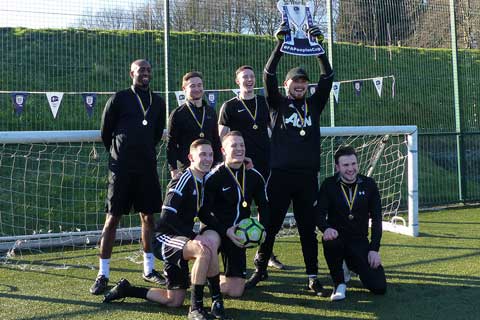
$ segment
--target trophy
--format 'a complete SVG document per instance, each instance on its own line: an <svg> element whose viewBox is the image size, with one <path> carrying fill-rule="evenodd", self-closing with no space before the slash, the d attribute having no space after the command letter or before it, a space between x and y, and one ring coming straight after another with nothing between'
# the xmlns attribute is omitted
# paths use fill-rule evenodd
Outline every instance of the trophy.
<svg viewBox="0 0 480 320"><path fill-rule="evenodd" d="M285 40L281 47L281 51L288 54L306 56L323 54L325 52L321 45L317 43L315 38L309 36L306 31L313 26L313 19L311 13L314 11L313 2L309 0L306 5L294 4L287 4L282 0L277 1L277 8L282 14L282 20L290 27L290 33L285 36Z"/></svg>

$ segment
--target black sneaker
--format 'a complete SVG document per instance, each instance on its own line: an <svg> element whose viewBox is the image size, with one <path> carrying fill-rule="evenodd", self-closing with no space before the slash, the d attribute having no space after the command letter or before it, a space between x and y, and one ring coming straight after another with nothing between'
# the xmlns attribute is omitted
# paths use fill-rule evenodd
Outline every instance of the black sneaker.
<svg viewBox="0 0 480 320"><path fill-rule="evenodd" d="M281 270L285 270L286 268L284 264L280 261L278 260L277 256L276 256L272 254L268 262L268 266L271 267Z"/></svg>
<svg viewBox="0 0 480 320"><path fill-rule="evenodd" d="M188 319L191 320L210 320L215 319L203 308L199 308L201 309L190 310L188 314Z"/></svg>
<svg viewBox="0 0 480 320"><path fill-rule="evenodd" d="M223 301L221 300L217 300L213 302L211 308L211 315L214 319L231 320L231 318L230 318L225 315L225 311Z"/></svg>
<svg viewBox="0 0 480 320"><path fill-rule="evenodd" d="M91 294L96 295L98 295L103 293L106 291L109 280L108 278L103 275L98 275L94 283L89 290Z"/></svg>
<svg viewBox="0 0 480 320"><path fill-rule="evenodd" d="M118 300L126 297L125 293L125 289L131 287L130 283L126 279L122 278L113 288L104 295L104 298L103 303L108 303L114 300Z"/></svg>
<svg viewBox="0 0 480 320"><path fill-rule="evenodd" d="M143 274L142 273L142 277L145 281L153 283L160 285L164 285L166 282L165 278L158 272L157 271L153 269L151 273L147 275Z"/></svg>
<svg viewBox="0 0 480 320"><path fill-rule="evenodd" d="M255 287L258 283L259 282L268 279L268 273L265 269L265 271L262 271L256 270L246 282L245 285L245 289L250 289Z"/></svg>
<svg viewBox="0 0 480 320"><path fill-rule="evenodd" d="M312 291L318 296L325 297L329 296L329 294L323 287L318 279L319 278L309 278L308 281L308 289Z"/></svg>

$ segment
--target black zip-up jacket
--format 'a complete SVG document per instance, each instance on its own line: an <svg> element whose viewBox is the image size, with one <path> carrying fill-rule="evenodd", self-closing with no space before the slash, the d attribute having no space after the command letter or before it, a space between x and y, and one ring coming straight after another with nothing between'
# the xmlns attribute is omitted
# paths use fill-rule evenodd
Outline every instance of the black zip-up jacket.
<svg viewBox="0 0 480 320"><path fill-rule="evenodd" d="M109 169L114 172L143 172L147 169L156 169L156 152L155 147L161 139L165 125L165 121L166 109L164 100L158 95L152 92L152 103L146 115L147 125L143 125L144 116L142 108L131 88L116 92L107 102L102 116L101 125L101 136L104 146L110 154L109 161ZM144 107L148 108L150 97L148 91L137 89L135 90L140 97Z"/></svg>
<svg viewBox="0 0 480 320"><path fill-rule="evenodd" d="M256 121L254 122L242 102L236 97L225 102L220 109L219 118L219 124L225 126L229 127L231 131L240 131L244 139L246 151L246 156L251 158L255 166L259 166L263 168L269 168L270 150L270 143L268 133L268 129L270 121L269 110L264 96L256 95L257 107ZM255 113L255 98L243 101L253 116ZM252 128L254 124L258 125L257 129Z"/></svg>
<svg viewBox="0 0 480 320"><path fill-rule="evenodd" d="M340 236L348 240L363 239L368 237L369 218L372 222L371 227L371 239L369 247L371 251L379 251L382 234L382 211L380 194L377 186L375 182L372 178L361 175L357 175L357 182L344 188L350 187L353 192L355 185L358 185L351 212L341 187L342 182L338 174L324 180L319 191L317 205L317 225L323 233L328 227L337 230ZM353 215L353 219L349 219L349 215Z"/></svg>
<svg viewBox="0 0 480 320"><path fill-rule="evenodd" d="M269 223L269 210L265 188L265 182L261 174L254 169L245 170L245 179L244 194L247 207L242 207L243 197L242 199L240 188L226 168L224 163L214 169L206 176L204 200L199 216L203 223L217 231L220 235L225 236L227 229L238 223L243 219L251 216L251 212L250 207L253 199L257 206L259 214L259 221L266 229ZM231 169L233 173L241 184L244 170L240 169Z"/></svg>
<svg viewBox="0 0 480 320"><path fill-rule="evenodd" d="M329 96L333 81L334 74L325 54L318 56L321 72L315 93L306 99L294 100L288 98L279 93L276 71L279 60L283 54L280 50L282 42L278 42L265 67L264 74L264 83L267 102L269 106L273 123L271 142L271 168L286 171L308 173L318 173L320 166L320 115L324 108ZM303 119L305 112L305 104L309 106L304 128L305 136L299 135L302 129L301 120L296 111L300 113Z"/></svg>
<svg viewBox="0 0 480 320"><path fill-rule="evenodd" d="M172 234L180 236L184 236L193 239L197 235L193 230L195 221L194 220L197 215L197 201L200 206L203 200L203 178L200 182L188 168L179 178L171 180L168 185L165 200L163 204L159 220L157 221L155 231L164 234Z"/></svg>
<svg viewBox="0 0 480 320"><path fill-rule="evenodd" d="M171 113L169 122L167 150L167 160L171 171L179 168L184 169L190 165L188 158L189 149L192 142L200 138L200 132L204 133L204 139L211 141L214 154L214 163L218 163L222 161L221 146L218 130L217 121L217 116L215 110L204 102L201 108L195 106L190 104L191 109L200 123L202 119L203 110L205 110L205 117L203 127L203 131L201 131L197 123L188 109L187 104L191 102L188 102L178 107Z"/></svg>

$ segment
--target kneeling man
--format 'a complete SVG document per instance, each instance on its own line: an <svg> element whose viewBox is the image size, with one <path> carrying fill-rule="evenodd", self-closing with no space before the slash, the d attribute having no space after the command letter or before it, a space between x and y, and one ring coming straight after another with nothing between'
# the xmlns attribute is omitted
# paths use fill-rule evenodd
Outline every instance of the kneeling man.
<svg viewBox="0 0 480 320"><path fill-rule="evenodd" d="M188 157L191 165L178 177L173 179L169 184L160 219L157 224L155 237L153 245L155 256L164 261L164 271L167 281L167 289L133 287L126 279L122 279L112 290L105 294L104 302L108 302L126 297L136 297L160 303L169 307L178 307L182 305L189 285L189 274L188 261L193 261L190 280L191 284L191 304L188 319L196 320L211 319L225 319L222 295L220 291L220 283L218 257L218 249L221 241L218 233L213 230L207 230L200 234L194 232L195 221L203 220L200 210L203 200L203 183L205 174L209 172L213 161L213 151L210 141L203 139L198 139L191 144ZM210 313L203 307L204 286L208 279L212 298L212 305Z"/></svg>
<svg viewBox="0 0 480 320"><path fill-rule="evenodd" d="M380 243L382 235L382 219L380 194L375 181L371 178L358 173L358 161L355 149L351 147L341 147L334 156L337 173L323 182L319 192L317 210L317 225L323 233L322 240L325 258L334 284L334 289L331 297L332 301L345 299L346 287L342 265L344 260L350 270L358 274L363 285L372 292L376 294L384 294L386 290L386 280L379 253ZM369 219L371 219L371 241L368 240Z"/></svg>

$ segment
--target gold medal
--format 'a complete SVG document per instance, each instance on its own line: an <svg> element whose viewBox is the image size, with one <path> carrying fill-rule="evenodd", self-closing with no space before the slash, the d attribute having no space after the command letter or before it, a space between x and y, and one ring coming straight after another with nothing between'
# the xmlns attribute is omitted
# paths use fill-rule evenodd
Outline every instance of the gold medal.
<svg viewBox="0 0 480 320"><path fill-rule="evenodd" d="M256 124L254 124L253 127L254 130L257 130L258 129L258 125Z"/></svg>
<svg viewBox="0 0 480 320"><path fill-rule="evenodd" d="M200 222L200 220L198 216L195 216L194 219L195 224L196 223Z"/></svg>
<svg viewBox="0 0 480 320"><path fill-rule="evenodd" d="M199 135L199 137L204 138L205 136L205 135L202 131Z"/></svg>
<svg viewBox="0 0 480 320"><path fill-rule="evenodd" d="M146 126L148 123L148 121L144 119L142 122L143 126Z"/></svg>
<svg viewBox="0 0 480 320"><path fill-rule="evenodd" d="M243 201L242 204L242 205L245 209L248 205L246 201Z"/></svg>
<svg viewBox="0 0 480 320"><path fill-rule="evenodd" d="M354 218L355 217L351 214L349 214L348 217L349 220L353 220Z"/></svg>
<svg viewBox="0 0 480 320"><path fill-rule="evenodd" d="M305 130L301 129L303 130L300 130L300 136L305 136L306 133Z"/></svg>

